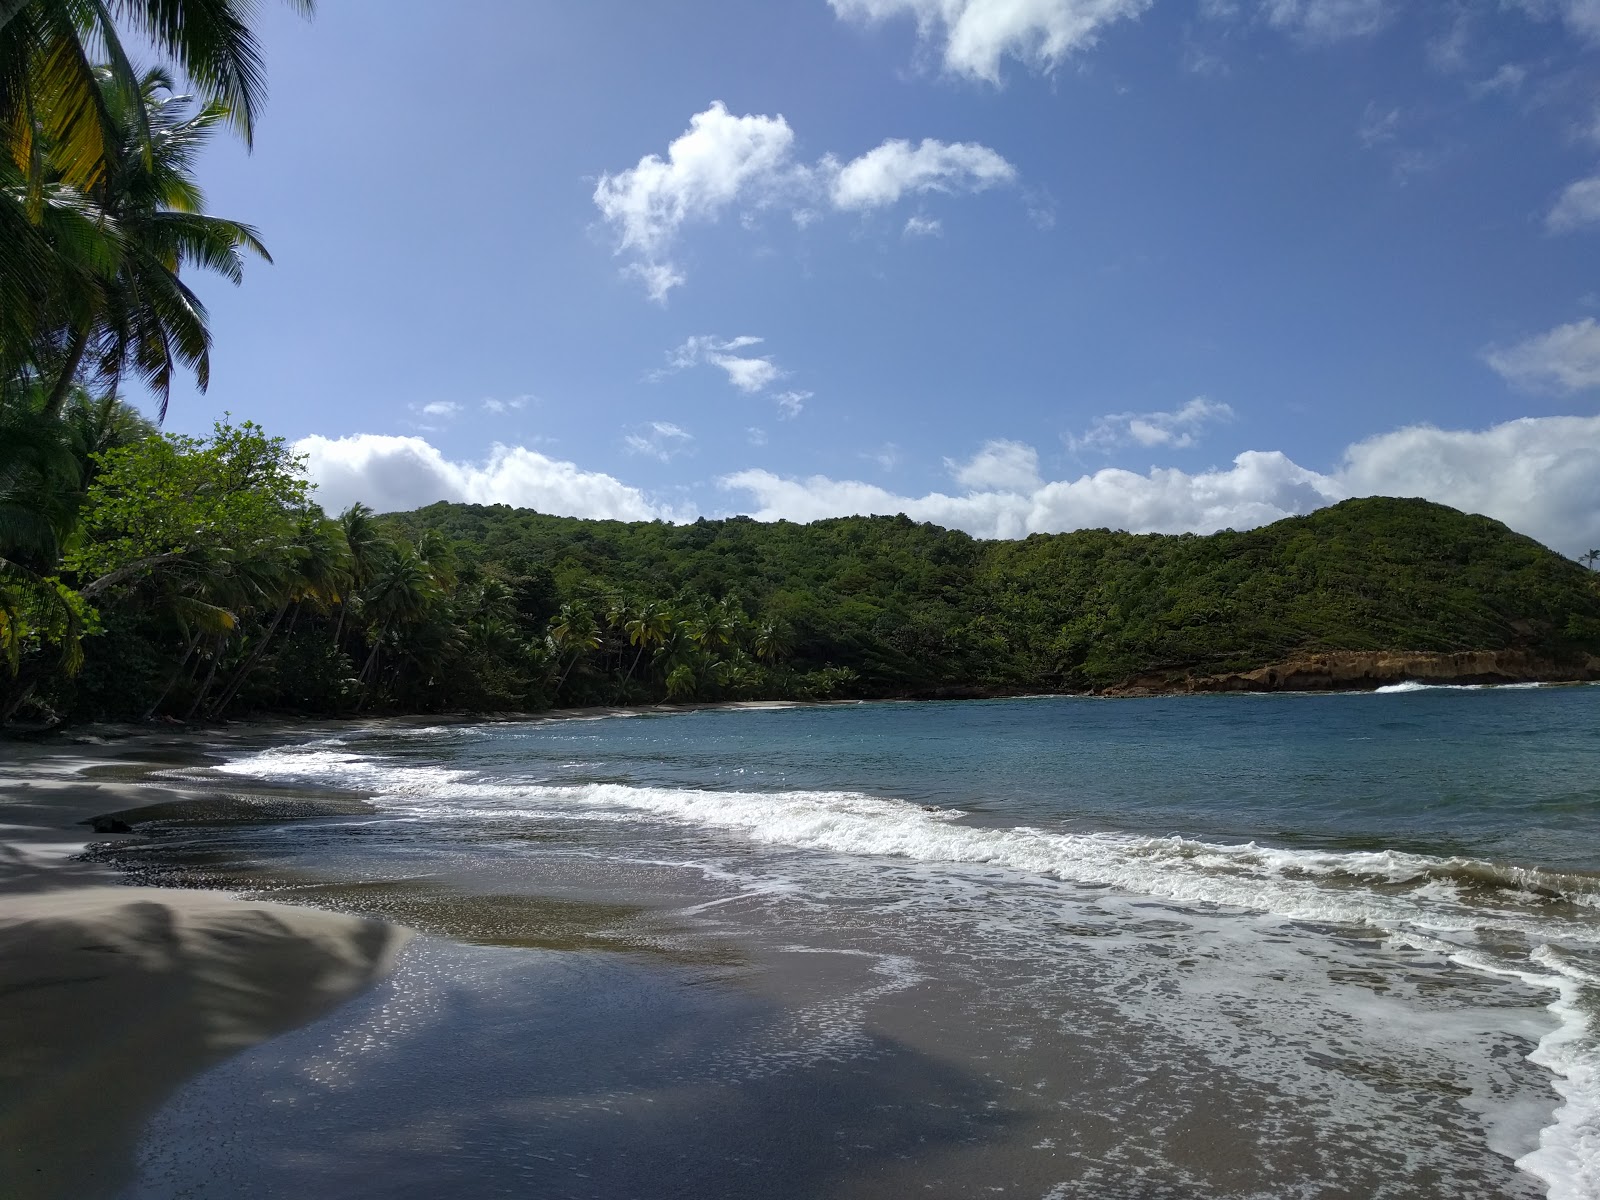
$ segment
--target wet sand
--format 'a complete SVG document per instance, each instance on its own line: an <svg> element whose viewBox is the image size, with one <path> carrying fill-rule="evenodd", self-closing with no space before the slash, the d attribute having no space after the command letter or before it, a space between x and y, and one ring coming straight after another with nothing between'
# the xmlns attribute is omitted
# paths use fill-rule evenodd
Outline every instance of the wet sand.
<svg viewBox="0 0 1600 1200"><path fill-rule="evenodd" d="M182 1081L232 1054L326 1013L383 976L410 932L401 926L356 916L240 900L219 892L121 886L123 877L106 867L73 860L93 831L80 823L105 813L157 803L166 814L248 810L248 805L138 783L144 762L192 762L193 754L163 738L108 744L0 745L0 1171L10 1200L112 1196L132 1174L136 1138L153 1111Z"/></svg>
<svg viewBox="0 0 1600 1200"><path fill-rule="evenodd" d="M0 768L0 989L0 1142L21 1196L167 1200L174 1196L381 1198L486 1197L824 1197L883 1200L909 1195L1181 1200L1197 1197L1539 1197L1543 1189L1482 1148L1482 1130L1457 1114L1460 1086L1445 1064L1386 1081L1448 1146L1474 1149L1446 1167L1399 1162L1360 1125L1332 1126L1294 1091L1185 1051L1157 1025L1135 1025L1088 955L1041 976L1028 960L987 960L962 941L896 947L868 902L833 899L822 923L677 870L589 857L559 839L539 862L490 854L491 843L387 844L360 794L146 775L314 732L265 728L210 735L204 747L173 736L28 750ZM137 878L181 886L128 888L108 866L66 859L88 837ZM73 822L108 813L131 826L158 819L153 836L93 835ZM513 821L493 838L555 836ZM1141 903L1155 938L1172 913ZM1526 1048L1508 1044L1518 1080Z"/></svg>

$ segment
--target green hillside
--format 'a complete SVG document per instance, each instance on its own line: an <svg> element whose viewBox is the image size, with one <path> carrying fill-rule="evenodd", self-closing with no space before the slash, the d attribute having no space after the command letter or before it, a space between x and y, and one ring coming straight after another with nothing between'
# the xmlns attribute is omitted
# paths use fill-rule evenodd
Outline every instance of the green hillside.
<svg viewBox="0 0 1600 1200"><path fill-rule="evenodd" d="M1132 535L1097 529L992 543L902 517L852 517L802 525L737 518L680 525L577 520L510 508L441 504L384 519L413 540L429 530L452 541L463 563L525 580L549 608L574 599L598 612L613 595L694 606L726 598L751 620L785 627L795 668L848 667L862 695L963 688L1074 690L1106 685L1150 669L1238 670L1264 665L1304 651L1329 649L1442 651L1522 648L1553 656L1600 651L1600 596L1592 573L1497 522L1418 499L1358 499L1252 531L1199 536Z"/></svg>

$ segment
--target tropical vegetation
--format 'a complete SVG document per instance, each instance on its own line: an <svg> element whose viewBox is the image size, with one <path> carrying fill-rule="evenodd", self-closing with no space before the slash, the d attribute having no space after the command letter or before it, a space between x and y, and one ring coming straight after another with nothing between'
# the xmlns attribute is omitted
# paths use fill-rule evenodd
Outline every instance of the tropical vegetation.
<svg viewBox="0 0 1600 1200"><path fill-rule="evenodd" d="M0 723L90 718L216 720L258 710L333 715L753 698L801 699L1094 689L1149 670L1215 672L1260 666L1309 649L1529 649L1555 657L1600 653L1600 598L1594 574L1494 522L1415 500L1362 499L1253 531L1164 538L1096 530L991 543L900 516L763 524L744 518L682 524L585 521L496 506L441 505L383 517L360 505L325 514L286 443L248 421L223 420L202 438L162 432L119 397L124 383L138 383L162 417L180 371L207 387L212 337L192 272L241 281L248 258L271 259L250 225L208 213L195 173L201 147L225 125L249 139L262 98L262 71L242 0L0 0L0 528ZM127 57L124 37L153 48L166 64L140 72Z"/></svg>

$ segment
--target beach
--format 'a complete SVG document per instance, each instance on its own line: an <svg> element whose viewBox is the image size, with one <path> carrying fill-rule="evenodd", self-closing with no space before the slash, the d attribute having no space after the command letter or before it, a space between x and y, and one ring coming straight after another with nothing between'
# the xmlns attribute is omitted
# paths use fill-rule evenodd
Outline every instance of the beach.
<svg viewBox="0 0 1600 1200"><path fill-rule="evenodd" d="M221 892L123 886L127 880L109 867L73 861L94 834L81 823L106 813L152 804L197 803L204 798L104 775L135 776L149 760L193 761L168 738L144 737L99 744L66 740L43 747L4 743L0 773L0 1047L0 1147L9 1197L112 1196L131 1175L134 1140L150 1114L179 1083L229 1055L325 1013L381 976L409 935L397 925L313 909L243 901Z"/></svg>
<svg viewBox="0 0 1600 1200"><path fill-rule="evenodd" d="M1503 750L1451 781L1416 750L1449 726L1583 728L1587 691L1117 701L1053 700L593 714L536 722L386 722L240 729L25 748L10 764L3 954L56 998L5 1006L7 1043L32 1047L2 1127L27 1156L33 1196L540 1196L1021 1197L1590 1197L1582 995L1553 988L1528 935L1583 971L1587 875L1554 794L1569 795L1559 770L1520 801ZM1468 846L1495 860L1541 864L1525 886L1470 879ZM1263 817L1304 830L1273 849L1240 838ZM72 822L110 813L138 834L94 834ZM1450 801L1456 787L1501 795L1494 811Z"/></svg>

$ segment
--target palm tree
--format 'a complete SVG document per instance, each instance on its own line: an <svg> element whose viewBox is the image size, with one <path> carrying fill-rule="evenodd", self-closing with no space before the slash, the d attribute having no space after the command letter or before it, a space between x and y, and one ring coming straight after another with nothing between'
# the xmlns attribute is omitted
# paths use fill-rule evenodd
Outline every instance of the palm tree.
<svg viewBox="0 0 1600 1200"><path fill-rule="evenodd" d="M104 87L92 63L91 46L104 56L113 85L136 98L139 85L121 40L121 26L174 62L212 104L222 107L248 146L265 91L260 51L245 19L253 5L243 0L0 0L0 128L8 158L33 165L37 181L40 137L50 145L54 165L67 185L86 191L103 182L117 137L117 122L106 104ZM287 0L298 11L309 16L314 0ZM144 126L148 120L135 111L135 123Z"/></svg>
<svg viewBox="0 0 1600 1200"><path fill-rule="evenodd" d="M601 643L599 628L592 614L582 606L570 601L563 604L550 624L549 637L557 661L568 652L572 655L556 683L555 692L559 693L571 671L584 654L598 648Z"/></svg>
<svg viewBox="0 0 1600 1200"><path fill-rule="evenodd" d="M665 641L675 624L671 611L665 606L658 603L652 603L638 610L624 626L630 644L638 648L624 680L624 686L630 680L646 650L660 645Z"/></svg>
<svg viewBox="0 0 1600 1200"><path fill-rule="evenodd" d="M341 647L343 626L353 604L359 604L361 592L371 580L384 555L391 547L375 523L373 509L357 501L340 514L337 520L344 541L349 570L349 580L345 595L341 598L339 615L332 634L335 648Z"/></svg>
<svg viewBox="0 0 1600 1200"><path fill-rule="evenodd" d="M1597 563L1600 563L1600 549L1592 549L1579 556L1578 561L1589 567L1591 569L1595 569Z"/></svg>
<svg viewBox="0 0 1600 1200"><path fill-rule="evenodd" d="M156 433L156 427L136 409L124 402L113 391L96 398L83 388L74 388L61 415L72 450L79 461L83 476L79 490L87 490L99 470L93 456L137 442Z"/></svg>
<svg viewBox="0 0 1600 1200"><path fill-rule="evenodd" d="M792 650L792 636L786 627L772 620L766 620L756 630L753 647L757 658L770 666L788 655Z"/></svg>
<svg viewBox="0 0 1600 1200"><path fill-rule="evenodd" d="M142 77L137 103L101 72L105 104L113 120L118 140L106 147L106 169L88 194L119 241L116 268L77 291L69 305L68 332L53 386L44 408L48 416L59 413L87 357L112 385L130 368L160 397L160 416L165 416L176 364L192 369L201 392L208 388L211 339L205 307L180 277L184 264L193 263L220 274L236 284L242 280L244 251L272 260L251 226L202 213L203 195L193 178L194 165L211 129L229 115L215 103L188 116L188 97L176 95L171 77L157 68Z"/></svg>
<svg viewBox="0 0 1600 1200"><path fill-rule="evenodd" d="M267 555L282 567L270 597L278 602L272 618L256 636L250 652L240 664L209 710L210 716L218 716L234 698L250 674L260 662L290 608L309 602L325 611L338 597L348 578L347 555L338 526L316 510L307 509L299 514L288 542L267 548Z"/></svg>
<svg viewBox="0 0 1600 1200"><path fill-rule="evenodd" d="M370 653L357 680L370 686L375 680L379 652L390 631L397 625L417 620L427 611L437 594L435 581L426 564L409 544L400 541L380 564L363 596L364 613L372 621Z"/></svg>

